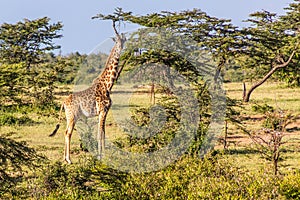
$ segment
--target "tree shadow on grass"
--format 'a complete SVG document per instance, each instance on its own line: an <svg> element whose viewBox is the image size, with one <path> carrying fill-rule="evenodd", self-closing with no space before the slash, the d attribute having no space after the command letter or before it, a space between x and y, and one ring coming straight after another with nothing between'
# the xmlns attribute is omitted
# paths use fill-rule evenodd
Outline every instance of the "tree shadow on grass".
<svg viewBox="0 0 300 200"><path fill-rule="evenodd" d="M8 138L4 136L0 136L0 183L1 181L0 188L0 197L8 194L12 195L17 192L13 189L16 184L22 181L24 177L24 175L28 169L33 169L41 165L38 164L43 162L40 162L47 159L43 156L39 155L33 148L27 146L26 142L18 142L12 139Z"/></svg>
<svg viewBox="0 0 300 200"><path fill-rule="evenodd" d="M74 193L79 196L93 195L98 194L101 198L99 199L111 199L115 195L117 195L118 191L126 182L128 174L112 169L108 167L99 161L95 158L91 156L87 156L79 159L77 163L73 163L72 165L66 165L65 163L59 162L51 163L47 165L44 165L33 185L34 185L35 189L32 197L39 199L45 196L52 196L58 199L67 199L71 198ZM59 192L63 189L63 193Z"/></svg>
<svg viewBox="0 0 300 200"><path fill-rule="evenodd" d="M242 149L229 149L225 151L225 154L230 155L237 155L235 154L242 155L246 155L259 154L259 151L254 149L248 148L244 148Z"/></svg>

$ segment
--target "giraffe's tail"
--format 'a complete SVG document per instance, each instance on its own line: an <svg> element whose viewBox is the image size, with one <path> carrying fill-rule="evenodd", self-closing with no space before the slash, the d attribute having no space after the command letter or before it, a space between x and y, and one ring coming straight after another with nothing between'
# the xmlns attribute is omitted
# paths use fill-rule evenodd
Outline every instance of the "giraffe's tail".
<svg viewBox="0 0 300 200"><path fill-rule="evenodd" d="M60 124L57 124L55 130L48 136L50 137L54 136L57 132L60 126Z"/></svg>
<svg viewBox="0 0 300 200"><path fill-rule="evenodd" d="M55 130L48 136L50 137L54 136L57 132L60 126L61 118L62 110L64 106L64 104L62 104L60 110L59 119L59 123L57 124Z"/></svg>

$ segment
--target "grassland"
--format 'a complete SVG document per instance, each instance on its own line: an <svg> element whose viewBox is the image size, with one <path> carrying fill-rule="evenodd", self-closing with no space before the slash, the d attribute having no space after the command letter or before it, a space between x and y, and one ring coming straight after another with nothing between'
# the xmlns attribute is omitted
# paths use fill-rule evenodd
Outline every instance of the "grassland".
<svg viewBox="0 0 300 200"><path fill-rule="evenodd" d="M275 109L275 110L282 111L293 116L293 118L287 126L283 141L286 142L282 147L283 148L282 155L283 160L281 162L281 171L299 169L300 156L299 152L300 126L300 88L289 88L285 85L281 83L266 83L253 92L250 103L242 103L242 107L238 108L240 111L242 119L245 119L242 122L244 126L254 133L258 130L262 129L265 115L254 110L253 108L257 105L268 105ZM256 170L260 167L265 167L266 161L262 159L260 154L255 153L251 153L251 149L255 149L253 142L248 136L235 130L236 127L233 126L230 131L232 132L232 147L229 148L237 151L238 153L231 155L234 157L243 165L252 170ZM238 100L242 98L242 83L230 83L225 85L226 92L228 97Z"/></svg>
<svg viewBox="0 0 300 200"><path fill-rule="evenodd" d="M300 88L288 88L283 86L279 83L268 83L254 91L250 103L244 104L242 108L240 108L241 115L249 117L249 119L243 123L250 128L248 129L257 129L261 128L262 119L260 120L255 118L262 118L262 114L255 113L252 109L252 106L256 104L268 104L276 109L280 109L290 113L296 117L295 122L291 123L287 128L294 131L289 132L288 137L289 140L297 139L300 132L300 119L298 119L300 114ZM31 113L31 117L37 122L33 125L27 126L4 126L0 127L1 134L9 134L14 139L25 141L33 147L40 151L52 160L60 160L63 154L64 136L64 122L57 136L52 138L47 137L53 130L57 122L57 118L51 117L41 116ZM133 89L126 91L126 87L122 86L116 86L115 92L112 96L114 104L107 120L107 139L110 140L120 137L124 134L118 127L118 120L130 115L129 110L126 104L131 107L145 106L150 105L150 96L147 89L140 89L136 91ZM235 130L234 125L229 132L231 132L231 137L239 136L237 140L228 141L233 145L230 145L230 149L246 147L252 144L248 137ZM242 87L241 83L229 83L224 85L228 97L236 100L240 100L242 95ZM286 160L284 165L288 166L290 165L295 169L298 165L300 160L298 154L294 153L298 146L293 142L293 149L290 149L288 156L290 159ZM256 161L260 163L259 155L238 154L233 156L242 159L241 163L245 163L250 166L256 166L256 163L253 163L253 157L256 157ZM72 137L72 148L75 153L74 158L81 153L79 148L80 140L80 136L75 132ZM63 96L59 96L59 99L63 99Z"/></svg>
<svg viewBox="0 0 300 200"><path fill-rule="evenodd" d="M299 171L300 153L300 88L288 88L280 83L266 83L253 92L250 103L241 103L241 107L234 108L240 112L238 117L241 121L242 125L247 128L251 133L261 129L264 119L264 114L253 110L253 105L268 105L277 110L283 110L293 116L293 120L287 127L284 139L285 143L282 147L279 174L284 174L293 171ZM0 127L1 136L7 136L18 141L25 141L28 145L47 157L52 164L62 160L63 154L65 124L61 126L58 134L54 137L48 137L55 127L58 118L52 115L44 116L32 112L27 115L35 121L32 124L19 126L17 125L11 126L5 125ZM228 127L228 148L225 152L227 161L236 165L254 174L271 168L272 163L263 158L256 150L253 141L233 124L229 122ZM149 89L145 88L139 89L130 89L125 91L126 86L118 85L114 90L112 97L114 105L108 116L106 129L107 135L107 140L112 141L125 135L119 127L119 118L123 118L128 115L129 109L141 106L150 105ZM79 134L75 131L72 137L71 150L71 157L75 166L82 161L84 157L90 158L89 153L82 151L80 147L80 139ZM241 100L242 92L242 83L226 83L224 86L227 96L238 101ZM223 152L223 143L219 142L215 148ZM148 177L143 175L140 177L135 176L136 181L146 182L142 179ZM196 169L195 163L188 163L192 166L191 170ZM59 95L57 99L62 100L65 95ZM195 188L199 182L194 182ZM160 176L156 174L158 181ZM21 115L19 112L14 114ZM224 137L221 134L220 138Z"/></svg>
<svg viewBox="0 0 300 200"><path fill-rule="evenodd" d="M286 137L283 139L288 142L284 147L283 157L287 157L281 165L286 169L297 169L300 161L300 156L299 151L300 143L297 142L300 137L300 88L289 88L281 83L266 83L253 92L250 103L242 103L242 107L236 108L240 113L243 125L253 132L262 128L264 114L253 111L253 105L268 105L272 107L276 110L282 110L294 116L294 119L287 127ZM113 105L107 120L107 139L112 141L117 138L124 136L124 134L118 126L125 116L130 116L130 109L142 106L151 106L149 88L145 88L135 89L127 86L117 85L112 95ZM45 118L43 117L39 119L40 124L34 126L22 127L18 127L18 136L33 146L44 147L46 155L52 159L57 158L62 155L64 125L60 130L60 134L53 138L48 139L47 134L51 132L55 126L56 121L53 117ZM229 123L229 134L232 140L229 139L229 149L239 152L231 156L241 159L240 163L245 165L252 169L258 166L264 166L265 162L258 153L251 153L251 149L254 148L251 140L247 135L243 133L234 126ZM224 85L227 96L235 100L240 101L242 97L242 83L228 83ZM79 146L79 135L75 132L72 138L72 148L80 155ZM216 148L219 149L223 147L220 142Z"/></svg>

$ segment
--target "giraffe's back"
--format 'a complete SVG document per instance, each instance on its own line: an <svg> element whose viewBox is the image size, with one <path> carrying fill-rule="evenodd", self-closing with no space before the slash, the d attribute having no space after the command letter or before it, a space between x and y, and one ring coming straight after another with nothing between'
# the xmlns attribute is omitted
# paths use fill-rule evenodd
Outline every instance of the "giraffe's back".
<svg viewBox="0 0 300 200"><path fill-rule="evenodd" d="M66 114L73 118L77 120L80 116L82 114L86 116L87 117L93 117L98 115L100 110L107 106L111 106L105 104L110 104L110 100L109 93L103 85L103 84L95 82L91 87L90 87L85 90L77 92L75 92L72 94L68 96L64 103Z"/></svg>
<svg viewBox="0 0 300 200"><path fill-rule="evenodd" d="M64 103L66 115L72 117L77 120L82 114L86 116L87 117L93 117L97 115L96 108L96 102L95 93L94 91L91 87L83 91L75 92L67 97L67 98Z"/></svg>

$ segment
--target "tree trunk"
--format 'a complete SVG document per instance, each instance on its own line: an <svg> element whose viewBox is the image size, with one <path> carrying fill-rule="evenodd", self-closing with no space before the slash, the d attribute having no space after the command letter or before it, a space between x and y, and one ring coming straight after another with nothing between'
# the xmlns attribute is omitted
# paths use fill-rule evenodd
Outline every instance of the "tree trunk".
<svg viewBox="0 0 300 200"><path fill-rule="evenodd" d="M225 128L224 132L225 132L224 138L224 142L223 146L224 144L224 148L226 151L228 146L226 145L228 145L227 142L228 136L227 138L228 134L228 123L226 119L225 121Z"/></svg>
<svg viewBox="0 0 300 200"><path fill-rule="evenodd" d="M273 157L274 173L274 175L277 175L278 173L278 168L279 154L279 150L275 150L277 151L272 154L274 154Z"/></svg>
<svg viewBox="0 0 300 200"><path fill-rule="evenodd" d="M246 92L247 92L246 88L246 84L247 83L243 82L243 101L246 97Z"/></svg>
<svg viewBox="0 0 300 200"><path fill-rule="evenodd" d="M155 103L155 86L153 82L151 83L150 94L150 101L153 106Z"/></svg>
<svg viewBox="0 0 300 200"><path fill-rule="evenodd" d="M249 102L251 94L254 90L265 82L272 76L274 72L281 68L283 68L287 66L291 61L295 53L295 51L294 50L287 61L282 63L283 64L276 65L273 67L272 68L260 81L256 83L250 88L248 92L246 90L246 86L244 82L243 100L245 102Z"/></svg>

